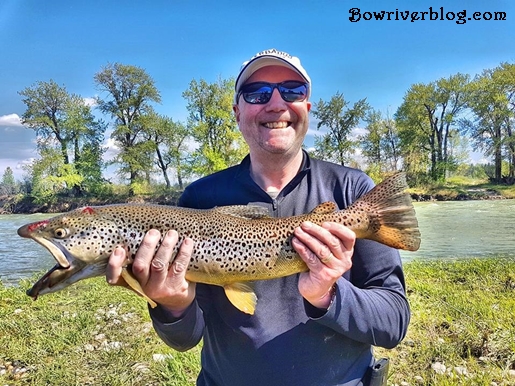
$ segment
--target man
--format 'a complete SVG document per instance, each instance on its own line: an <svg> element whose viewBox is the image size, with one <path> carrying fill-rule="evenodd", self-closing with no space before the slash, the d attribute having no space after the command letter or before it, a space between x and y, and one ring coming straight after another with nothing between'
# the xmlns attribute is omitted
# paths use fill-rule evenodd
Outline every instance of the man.
<svg viewBox="0 0 515 386"><path fill-rule="evenodd" d="M197 385L296 385L363 385L367 370L373 365L372 344L389 348L398 344L406 333L410 315L405 293L403 273L398 251L372 241L355 239L354 233L339 223L325 223L321 226L305 223L296 229L292 244L309 268L308 272L277 279L256 282L255 290L259 301L254 315L248 315L237 310L227 299L221 287L186 282L185 274L192 252L193 240L185 238L175 258L172 252L180 236L173 229L167 233L155 254L161 235L155 230L149 231L138 251L132 268L146 294L159 304L149 311L157 333L169 345L178 350L188 350L203 340L201 359L202 368L197 381ZM240 129L250 149L250 154L238 165L198 180L187 187L179 202L181 206L204 209L216 206L255 204L267 207L273 216L290 216L308 212L322 202L333 200L342 210L373 187L372 180L360 171L310 158L301 148L309 123L311 80L297 57L275 50L267 50L258 54L243 65L236 81L233 109ZM107 277L111 284L117 284L125 256L124 249L116 248L109 262Z"/></svg>

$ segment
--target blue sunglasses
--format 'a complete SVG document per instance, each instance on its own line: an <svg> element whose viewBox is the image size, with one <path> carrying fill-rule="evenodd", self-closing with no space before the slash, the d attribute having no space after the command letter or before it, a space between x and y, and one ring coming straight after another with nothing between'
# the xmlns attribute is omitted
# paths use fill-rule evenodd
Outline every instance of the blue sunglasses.
<svg viewBox="0 0 515 386"><path fill-rule="evenodd" d="M247 103L254 104L265 104L269 102L272 96L274 89L278 90L283 100L290 103L303 101L307 98L308 92L308 84L300 81L285 81L280 83L256 82L243 85L237 95L237 101L241 95Z"/></svg>

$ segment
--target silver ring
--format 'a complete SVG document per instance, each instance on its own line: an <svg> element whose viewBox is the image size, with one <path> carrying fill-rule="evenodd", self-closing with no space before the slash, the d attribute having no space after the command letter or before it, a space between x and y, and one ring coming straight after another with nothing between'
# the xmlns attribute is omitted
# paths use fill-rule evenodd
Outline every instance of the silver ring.
<svg viewBox="0 0 515 386"><path fill-rule="evenodd" d="M327 257L323 258L319 258L320 261L325 264L331 260L331 259L335 257L334 256L331 252Z"/></svg>

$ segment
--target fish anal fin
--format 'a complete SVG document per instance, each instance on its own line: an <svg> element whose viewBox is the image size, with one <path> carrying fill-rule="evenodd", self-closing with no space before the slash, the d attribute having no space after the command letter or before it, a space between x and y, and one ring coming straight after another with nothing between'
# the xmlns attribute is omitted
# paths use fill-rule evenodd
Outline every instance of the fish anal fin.
<svg viewBox="0 0 515 386"><path fill-rule="evenodd" d="M333 202L325 202L321 204L320 204L311 211L312 214L329 214L333 213L338 210L338 209L337 205Z"/></svg>
<svg viewBox="0 0 515 386"><path fill-rule="evenodd" d="M125 287L130 289L135 292L140 296L146 299L146 300L150 305L153 309L154 308L158 305L157 304L145 294L140 284L130 271L126 268L123 268L122 271L121 276L125 282Z"/></svg>
<svg viewBox="0 0 515 386"><path fill-rule="evenodd" d="M225 293L230 302L238 309L243 312L247 314L253 315L254 313L257 302L257 297L251 285L242 283L232 283L224 286Z"/></svg>

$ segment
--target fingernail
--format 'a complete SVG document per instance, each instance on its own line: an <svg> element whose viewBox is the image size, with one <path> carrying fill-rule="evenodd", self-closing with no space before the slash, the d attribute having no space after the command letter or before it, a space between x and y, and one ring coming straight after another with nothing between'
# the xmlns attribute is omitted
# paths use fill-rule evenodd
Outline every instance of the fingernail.
<svg viewBox="0 0 515 386"><path fill-rule="evenodd" d="M302 223L302 227L306 229L308 229L312 227L313 225L313 223L308 221L306 221Z"/></svg>
<svg viewBox="0 0 515 386"><path fill-rule="evenodd" d="M118 257L121 257L123 253L123 249L119 246L117 246L114 251L113 254Z"/></svg>

